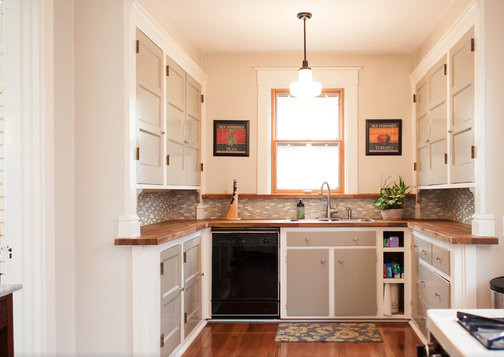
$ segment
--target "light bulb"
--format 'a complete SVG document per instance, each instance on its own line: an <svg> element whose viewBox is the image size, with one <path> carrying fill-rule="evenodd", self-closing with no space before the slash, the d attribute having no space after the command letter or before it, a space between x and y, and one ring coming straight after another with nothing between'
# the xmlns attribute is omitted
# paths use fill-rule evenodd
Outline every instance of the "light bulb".
<svg viewBox="0 0 504 357"><path fill-rule="evenodd" d="M312 98L320 95L322 88L321 84L318 82L314 82L312 78L312 70L308 68L302 68L298 70L298 81L294 82L290 84L290 93L294 96L300 98Z"/></svg>

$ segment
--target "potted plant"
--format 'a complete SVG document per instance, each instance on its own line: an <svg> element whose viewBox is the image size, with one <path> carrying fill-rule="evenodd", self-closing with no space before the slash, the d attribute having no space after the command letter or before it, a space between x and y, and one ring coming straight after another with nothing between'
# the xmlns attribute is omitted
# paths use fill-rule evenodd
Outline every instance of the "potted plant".
<svg viewBox="0 0 504 357"><path fill-rule="evenodd" d="M399 175L399 185L395 182L387 184L387 179L384 184L381 188L379 197L373 204L380 208L381 213L383 220L398 220L402 219L404 212L404 198L410 193L406 191L412 186L406 186L403 179Z"/></svg>

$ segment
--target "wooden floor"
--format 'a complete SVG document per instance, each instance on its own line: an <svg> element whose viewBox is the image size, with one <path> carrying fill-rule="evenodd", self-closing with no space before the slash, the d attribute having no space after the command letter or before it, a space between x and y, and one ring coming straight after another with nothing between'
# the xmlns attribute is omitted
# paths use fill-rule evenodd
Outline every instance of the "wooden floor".
<svg viewBox="0 0 504 357"><path fill-rule="evenodd" d="M416 356L416 347L420 342L415 333L407 323L376 323L383 339L383 343L338 343L318 342L275 343L275 339L277 324L221 323L208 323L182 357L235 357L261 357L265 356L292 357L300 356L304 357L315 356L319 357L326 356L330 357L353 356L394 357L405 356L412 357Z"/></svg>

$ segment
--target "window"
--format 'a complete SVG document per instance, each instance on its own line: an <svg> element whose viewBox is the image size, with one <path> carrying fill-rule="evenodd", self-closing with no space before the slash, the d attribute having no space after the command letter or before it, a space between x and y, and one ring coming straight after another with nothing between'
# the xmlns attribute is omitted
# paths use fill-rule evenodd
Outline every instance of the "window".
<svg viewBox="0 0 504 357"><path fill-rule="evenodd" d="M284 89L272 89L272 193L293 192L302 192L306 190L318 190L323 181L327 181L331 187L331 192L343 192L344 161L343 120L343 89L324 89L321 95L312 99L304 100L290 96L289 91Z"/></svg>

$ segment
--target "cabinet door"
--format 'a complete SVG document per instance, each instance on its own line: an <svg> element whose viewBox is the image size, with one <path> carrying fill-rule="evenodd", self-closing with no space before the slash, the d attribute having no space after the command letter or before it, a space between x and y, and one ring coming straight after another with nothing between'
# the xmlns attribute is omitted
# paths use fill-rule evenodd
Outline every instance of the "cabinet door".
<svg viewBox="0 0 504 357"><path fill-rule="evenodd" d="M474 165L471 153L471 148L474 144L474 134L473 130L474 114L474 52L471 51L471 40L473 37L473 30L471 30L450 50L451 68L451 102L452 106L451 121L451 162L452 183L469 182L474 182Z"/></svg>
<svg viewBox="0 0 504 357"><path fill-rule="evenodd" d="M184 324L184 336L187 336L202 319L201 265L201 251L200 238L196 238L184 243Z"/></svg>
<svg viewBox="0 0 504 357"><path fill-rule="evenodd" d="M428 185L428 175L430 171L430 147L428 144L430 134L429 129L429 120L427 108L428 104L427 81L424 77L419 83L416 88L416 106L417 128L417 183L420 185Z"/></svg>
<svg viewBox="0 0 504 357"><path fill-rule="evenodd" d="M290 316L329 316L329 274L328 265L329 253L328 249L289 249L287 252L287 314Z"/></svg>
<svg viewBox="0 0 504 357"><path fill-rule="evenodd" d="M335 288L335 316L343 316L376 315L377 309L376 294L377 296L376 252L375 248L363 249L335 249L335 274L334 278Z"/></svg>
<svg viewBox="0 0 504 357"><path fill-rule="evenodd" d="M162 97L163 90L162 79L163 54L161 49L156 46L147 36L137 29L138 51L136 58L136 118L138 131L137 138L137 145L139 148L139 157L137 163L137 182L147 184L163 184L163 145L162 134L163 130Z"/></svg>
<svg viewBox="0 0 504 357"><path fill-rule="evenodd" d="M185 129L186 85L186 74L181 67L174 62L171 58L166 57L166 62L168 67L166 75L166 95L167 147L167 155L169 155L166 161L166 168L167 184L178 185L185 185L184 164L184 147Z"/></svg>
<svg viewBox="0 0 504 357"><path fill-rule="evenodd" d="M444 57L429 71L428 78L428 91L429 101L428 105L429 121L429 128L430 161L431 165L430 170L428 184L447 184L447 161L445 161L445 154L447 154L447 143L446 139L447 133L447 75L446 77L447 66L446 57Z"/></svg>
<svg viewBox="0 0 504 357"><path fill-rule="evenodd" d="M181 324L181 264L181 252L180 245L161 251L161 262L163 265L163 272L161 276L161 333L164 347L161 347L161 356L164 357L169 355L181 342L181 332L180 328Z"/></svg>
<svg viewBox="0 0 504 357"><path fill-rule="evenodd" d="M201 170L200 165L200 145L201 111L201 86L191 77L187 74L187 112L185 124L185 128L186 144L184 150L184 164L186 185L200 185Z"/></svg>

